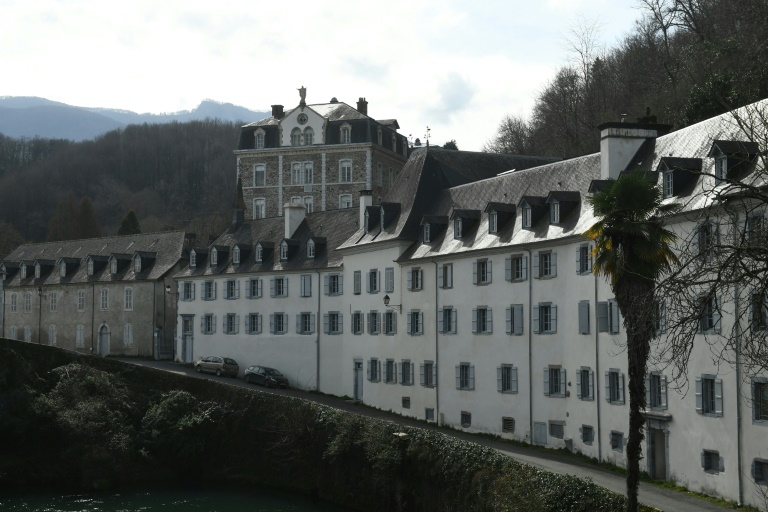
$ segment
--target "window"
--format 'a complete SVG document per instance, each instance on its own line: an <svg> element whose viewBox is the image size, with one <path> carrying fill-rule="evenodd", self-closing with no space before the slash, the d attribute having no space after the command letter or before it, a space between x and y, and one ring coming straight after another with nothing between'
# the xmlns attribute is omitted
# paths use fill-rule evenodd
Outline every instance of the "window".
<svg viewBox="0 0 768 512"><path fill-rule="evenodd" d="M429 387L434 387L436 383L437 378L436 371L436 366L433 361L428 360L420 365L420 382L422 386Z"/></svg>
<svg viewBox="0 0 768 512"><path fill-rule="evenodd" d="M255 164L253 171L253 187L265 187L266 168L266 164Z"/></svg>
<svg viewBox="0 0 768 512"><path fill-rule="evenodd" d="M474 370L474 366L469 363L463 362L455 366L456 374L456 388L460 390L474 390L475 379Z"/></svg>
<svg viewBox="0 0 768 512"><path fill-rule="evenodd" d="M460 422L462 427L465 428L469 428L471 427L472 417L471 413L466 411L461 411Z"/></svg>
<svg viewBox="0 0 768 512"><path fill-rule="evenodd" d="M361 275L361 271L354 271L353 276L353 292L356 296L357 295L361 294L361 279L362 281Z"/></svg>
<svg viewBox="0 0 768 512"><path fill-rule="evenodd" d="M556 276L557 262L557 254L550 251L540 251L534 259L534 276L538 278L551 278Z"/></svg>
<svg viewBox="0 0 768 512"><path fill-rule="evenodd" d="M368 273L368 282L367 293L379 293L380 277L380 272L376 269L371 269Z"/></svg>
<svg viewBox="0 0 768 512"><path fill-rule="evenodd" d="M201 317L201 334L213 334L216 330L216 326L215 315L211 314L206 314Z"/></svg>
<svg viewBox="0 0 768 512"><path fill-rule="evenodd" d="M25 292L24 299L24 311L27 312L31 311L32 307L32 293L30 292Z"/></svg>
<svg viewBox="0 0 768 512"><path fill-rule="evenodd" d="M341 127L340 142L343 144L347 144L351 142L351 127L347 125Z"/></svg>
<svg viewBox="0 0 768 512"><path fill-rule="evenodd" d="M558 200L553 200L550 204L550 224L556 225L560 223L560 206Z"/></svg>
<svg viewBox="0 0 768 512"><path fill-rule="evenodd" d="M493 330L492 308L485 306L481 306L472 310L472 332L475 334L492 334Z"/></svg>
<svg viewBox="0 0 768 512"><path fill-rule="evenodd" d="M423 335L423 313L418 310L412 310L407 316L407 328L408 334L414 336Z"/></svg>
<svg viewBox="0 0 768 512"><path fill-rule="evenodd" d="M240 248L237 246L235 246L232 251L232 260L233 264L238 265L240 264Z"/></svg>
<svg viewBox="0 0 768 512"><path fill-rule="evenodd" d="M339 312L330 312L324 316L324 325L326 334L333 334L331 335L341 334L343 330L343 315Z"/></svg>
<svg viewBox="0 0 768 512"><path fill-rule="evenodd" d="M312 297L312 274L304 274L300 276L300 297Z"/></svg>
<svg viewBox="0 0 768 512"><path fill-rule="evenodd" d="M722 385L722 379L718 379L713 375L704 375L695 378L696 413L713 416L723 416L723 411L722 404L723 400Z"/></svg>
<svg viewBox="0 0 768 512"><path fill-rule="evenodd" d="M768 230L766 224L766 220L763 213L748 215L746 229L746 240L750 246L765 246L768 239Z"/></svg>
<svg viewBox="0 0 768 512"><path fill-rule="evenodd" d="M766 330L768 314L768 303L765 291L756 291L751 294L750 303L750 325L752 331L761 331Z"/></svg>
<svg viewBox="0 0 768 512"><path fill-rule="evenodd" d="M48 337L49 345L54 346L57 344L57 336L56 325L54 324L50 324L49 326L48 333Z"/></svg>
<svg viewBox="0 0 768 512"><path fill-rule="evenodd" d="M21 271L21 278L24 279L27 277L27 267L24 263L23 265L22 263L20 273Z"/></svg>
<svg viewBox="0 0 768 512"><path fill-rule="evenodd" d="M668 198L673 197L674 193L673 180L673 171L668 170L663 172L663 198Z"/></svg>
<svg viewBox="0 0 768 512"><path fill-rule="evenodd" d="M592 257L589 245L587 244L581 244L577 250L577 274L581 275L591 273L592 269Z"/></svg>
<svg viewBox="0 0 768 512"><path fill-rule="evenodd" d="M303 312L297 315L297 323L296 330L298 334L314 334L315 319L315 315L311 313L307 312Z"/></svg>
<svg viewBox="0 0 768 512"><path fill-rule="evenodd" d="M141 271L142 266L141 261L141 259L138 255L134 257L134 273L140 273Z"/></svg>
<svg viewBox="0 0 768 512"><path fill-rule="evenodd" d="M667 385L665 376L657 372L652 372L646 379L645 383L646 391L646 407L653 409L659 409L663 410L667 408Z"/></svg>
<svg viewBox="0 0 768 512"><path fill-rule="evenodd" d="M511 417L502 417L502 433L514 434L515 430L515 419Z"/></svg>
<svg viewBox="0 0 768 512"><path fill-rule="evenodd" d="M206 281L202 283L202 299L208 301L215 300L216 296L216 282L212 281Z"/></svg>
<svg viewBox="0 0 768 512"><path fill-rule="evenodd" d="M124 290L124 311L133 311L133 290L130 286Z"/></svg>
<svg viewBox="0 0 768 512"><path fill-rule="evenodd" d="M521 255L515 255L505 259L505 279L508 281L521 281L527 279L527 256Z"/></svg>
<svg viewBox="0 0 768 512"><path fill-rule="evenodd" d="M109 290L105 288L101 289L100 296L100 309L103 311L107 311L109 308Z"/></svg>
<svg viewBox="0 0 768 512"><path fill-rule="evenodd" d="M291 133L291 145L293 146L297 146L301 145L301 130L298 128L294 128Z"/></svg>
<svg viewBox="0 0 768 512"><path fill-rule="evenodd" d="M210 262L211 266L216 266L218 263L218 253L217 249L213 248L211 251L210 256Z"/></svg>
<svg viewBox="0 0 768 512"><path fill-rule="evenodd" d="M699 225L696 229L692 243L692 252L704 261L710 261L714 254L719 232L716 224L710 222L706 222Z"/></svg>
<svg viewBox="0 0 768 512"><path fill-rule="evenodd" d="M23 340L27 342L31 342L31 328L29 325L25 325L23 331Z"/></svg>
<svg viewBox="0 0 768 512"><path fill-rule="evenodd" d="M225 299L230 300L239 298L239 281L235 280L226 280L225 295Z"/></svg>
<svg viewBox="0 0 768 512"><path fill-rule="evenodd" d="M304 144L307 145L312 145L313 143L314 133L312 128L310 127L306 127L304 133Z"/></svg>
<svg viewBox="0 0 768 512"><path fill-rule="evenodd" d="M422 241L425 243L430 243L431 240L430 235L430 223L429 225L428 223L423 225L422 230Z"/></svg>
<svg viewBox="0 0 768 512"><path fill-rule="evenodd" d="M368 315L368 333L372 335L377 335L380 331L380 317L378 311L371 311Z"/></svg>
<svg viewBox="0 0 768 512"><path fill-rule="evenodd" d="M589 300L583 300L578 302L578 322L579 320L578 330L579 334L590 334L590 316L589 312L590 308L590 304Z"/></svg>
<svg viewBox="0 0 768 512"><path fill-rule="evenodd" d="M123 339L123 345L125 348L129 348L133 346L133 329L131 323L124 324Z"/></svg>
<svg viewBox="0 0 768 512"><path fill-rule="evenodd" d="M456 218L458 219L454 219L454 238L459 240L462 236L462 219L460 218Z"/></svg>
<svg viewBox="0 0 768 512"><path fill-rule="evenodd" d="M482 285L490 284L492 281L492 261L485 259L481 259L473 262L473 284Z"/></svg>
<svg viewBox="0 0 768 512"><path fill-rule="evenodd" d="M352 164L351 160L341 160L339 164L339 183L350 183L352 180Z"/></svg>
<svg viewBox="0 0 768 512"><path fill-rule="evenodd" d="M768 424L768 378L754 378L752 385L753 417L753 421ZM768 473L764 476L768 477Z"/></svg>
<svg viewBox="0 0 768 512"><path fill-rule="evenodd" d="M285 277L276 277L270 279L270 296L279 298L288 297L288 279Z"/></svg>
<svg viewBox="0 0 768 512"><path fill-rule="evenodd" d="M279 313L275 313L270 315L270 331L272 334L281 335L287 333L287 316L281 312Z"/></svg>
<svg viewBox="0 0 768 512"><path fill-rule="evenodd" d="M379 382L381 378L381 371L379 359L373 358L368 361L368 380L372 382Z"/></svg>
<svg viewBox="0 0 768 512"><path fill-rule="evenodd" d="M313 197L311 196L304 196L303 199L303 204L307 213L312 213L313 211Z"/></svg>
<svg viewBox="0 0 768 512"><path fill-rule="evenodd" d="M754 459L752 465L752 475L755 482L759 484L764 485L768 484L768 460L760 459Z"/></svg>
<svg viewBox="0 0 768 512"><path fill-rule="evenodd" d="M401 402L402 408L406 409L410 409L411 403L410 397L402 397Z"/></svg>
<svg viewBox="0 0 768 512"><path fill-rule="evenodd" d="M77 308L78 312L82 312L85 311L86 292L81 290L82 291L78 291L77 298Z"/></svg>
<svg viewBox="0 0 768 512"><path fill-rule="evenodd" d="M407 286L408 290L413 291L420 291L422 288L422 269L418 268L411 268L407 273Z"/></svg>
<svg viewBox="0 0 768 512"><path fill-rule="evenodd" d="M264 135L265 135L263 131L257 131L255 135L255 145L256 149L263 149L264 147Z"/></svg>
<svg viewBox="0 0 768 512"><path fill-rule="evenodd" d="M715 160L715 184L718 185L725 181L727 178L727 173L728 165L727 156L721 154Z"/></svg>
<svg viewBox="0 0 768 512"><path fill-rule="evenodd" d="M552 334L557 332L557 306L550 303L540 303L533 307L532 325L535 333L542 334Z"/></svg>
<svg viewBox="0 0 768 512"><path fill-rule="evenodd" d="M378 162L377 169L377 174L376 178L377 186L381 187L383 184L383 171L382 164Z"/></svg>
<svg viewBox="0 0 768 512"><path fill-rule="evenodd" d="M620 318L618 305L614 299L610 299L606 302L597 302L597 316L598 332L609 332L612 334L618 334L620 331Z"/></svg>
<svg viewBox="0 0 768 512"><path fill-rule="evenodd" d="M717 298L711 295L699 298L699 333L714 334L720 332L720 313Z"/></svg>
<svg viewBox="0 0 768 512"><path fill-rule="evenodd" d="M400 373L399 371L400 381L401 385L405 386L409 386L413 385L414 375L414 367L413 363L409 360L403 360L400 364Z"/></svg>
<svg viewBox="0 0 768 512"><path fill-rule="evenodd" d="M712 473L721 473L724 469L723 458L721 458L718 451L707 450L703 450L701 457L702 462L702 466L705 472Z"/></svg>
<svg viewBox="0 0 768 512"><path fill-rule="evenodd" d="M523 205L521 209L522 225L523 228L531 228L531 208L527 205Z"/></svg>
<svg viewBox="0 0 768 512"><path fill-rule="evenodd" d="M397 370L395 361L392 359L387 359L385 363L384 376L384 382L386 383L393 384L397 382Z"/></svg>
<svg viewBox="0 0 768 512"><path fill-rule="evenodd" d="M449 263L438 266L438 287L442 289L449 289L453 287L453 268L452 264Z"/></svg>
<svg viewBox="0 0 768 512"><path fill-rule="evenodd" d="M280 245L280 260L283 261L287 261L288 259L289 253L289 249L288 245L284 240Z"/></svg>
<svg viewBox="0 0 768 512"><path fill-rule="evenodd" d="M59 266L60 272L60 277L62 277L62 278L66 276L66 263L62 261Z"/></svg>
<svg viewBox="0 0 768 512"><path fill-rule="evenodd" d="M291 166L291 185L299 185L303 183L302 179L301 166L301 162L294 162Z"/></svg>
<svg viewBox="0 0 768 512"><path fill-rule="evenodd" d="M589 401L594 400L594 372L588 367L581 367L576 370L576 377L577 397L582 400Z"/></svg>
<svg viewBox="0 0 768 512"><path fill-rule="evenodd" d="M342 209L347 209L352 208L353 204L352 194L343 194L339 196L339 208Z"/></svg>
<svg viewBox="0 0 768 512"><path fill-rule="evenodd" d="M263 257L264 251L263 247L261 244L257 244L255 248L254 254L254 258L256 263L260 263L263 261Z"/></svg>
<svg viewBox="0 0 768 512"><path fill-rule="evenodd" d="M352 333L358 335L362 333L364 329L363 324L363 315L361 311L356 311L352 313Z"/></svg>
<svg viewBox="0 0 768 512"><path fill-rule="evenodd" d="M457 330L457 310L452 306L444 306L438 310L438 332L445 334L456 334Z"/></svg>
<svg viewBox="0 0 768 512"><path fill-rule="evenodd" d="M594 440L594 427L587 425L582 425L581 432L581 439L584 444L591 445Z"/></svg>
<svg viewBox="0 0 768 512"><path fill-rule="evenodd" d="M623 451L624 443L623 433L616 431L611 431L610 436L610 445L611 449L615 451L621 452Z"/></svg>
<svg viewBox="0 0 768 512"><path fill-rule="evenodd" d="M313 162L303 162L303 184L313 184ZM306 205L306 199L305 202Z"/></svg>
<svg viewBox="0 0 768 512"><path fill-rule="evenodd" d="M343 294L343 275L339 273L325 275L325 295L332 296L338 296Z"/></svg>
<svg viewBox="0 0 768 512"><path fill-rule="evenodd" d="M559 421L549 421L549 435L554 438L563 439L564 435L564 430L565 422Z"/></svg>
<svg viewBox="0 0 768 512"><path fill-rule="evenodd" d="M385 270L385 292L390 293L394 292L395 288L394 268L388 266Z"/></svg>
<svg viewBox="0 0 768 512"><path fill-rule="evenodd" d="M489 212L488 216L489 222L489 227L488 229L489 233L494 234L498 232L498 216L496 212Z"/></svg>
<svg viewBox="0 0 768 512"><path fill-rule="evenodd" d="M503 393L516 394L518 391L517 368L510 364L503 364L497 368L497 391Z"/></svg>
<svg viewBox="0 0 768 512"><path fill-rule="evenodd" d="M383 333L386 335L392 335L396 334L397 330L397 320L396 313L392 311L388 311L383 314Z"/></svg>
<svg viewBox="0 0 768 512"><path fill-rule="evenodd" d="M223 329L225 334L232 335L237 334L239 330L239 315L231 314L226 314L224 317L224 322Z"/></svg>
<svg viewBox="0 0 768 512"><path fill-rule="evenodd" d="M258 219L262 219L266 217L266 199L262 198L253 198L253 219L257 220Z"/></svg>
<svg viewBox="0 0 768 512"><path fill-rule="evenodd" d="M246 320L246 333L254 335L257 334L261 334L262 330L262 321L260 313L250 313Z"/></svg>
<svg viewBox="0 0 768 512"><path fill-rule="evenodd" d="M506 330L507 334L518 335L523 335L523 306L521 303L516 305L510 305L510 307L506 308Z"/></svg>
<svg viewBox="0 0 768 512"><path fill-rule="evenodd" d="M657 336L666 332L666 308L664 300L654 300L654 324L655 332Z"/></svg>
<svg viewBox="0 0 768 512"><path fill-rule="evenodd" d="M76 348L84 348L85 344L84 333L85 335L85 328L84 324L78 324L76 327Z"/></svg>
<svg viewBox="0 0 768 512"><path fill-rule="evenodd" d="M544 395L552 397L566 397L566 370L558 366L549 366L544 368Z"/></svg>
<svg viewBox="0 0 768 512"><path fill-rule="evenodd" d="M9 302L9 306L10 312L16 312L17 310L17 303L18 297L16 293L11 293L10 295ZM79 293L83 293L85 292L81 292Z"/></svg>
<svg viewBox="0 0 768 512"><path fill-rule="evenodd" d="M35 268L34 272L35 278L40 278L41 274L41 267L40 263L35 263L34 268Z"/></svg>
<svg viewBox="0 0 768 512"><path fill-rule="evenodd" d="M113 257L110 260L110 273L114 275L115 274L117 273L117 259ZM36 271L36 273L38 268L39 270L39 267L37 267Z"/></svg>
<svg viewBox="0 0 768 512"><path fill-rule="evenodd" d="M605 387L606 401L614 405L623 405L625 402L625 381L624 374L617 369L610 369L605 372Z"/></svg>
<svg viewBox="0 0 768 512"><path fill-rule="evenodd" d="M196 268L196 251L192 250L189 255L189 267L192 268ZM89 260L89 275L93 275L93 270L92 268L93 262Z"/></svg>
<svg viewBox="0 0 768 512"><path fill-rule="evenodd" d="M378 143L379 145L383 145L382 131L381 128L378 128L377 133L378 139Z"/></svg>
<svg viewBox="0 0 768 512"><path fill-rule="evenodd" d="M52 313L57 311L58 299L58 293L56 292L52 292L48 294L49 302L49 309Z"/></svg>

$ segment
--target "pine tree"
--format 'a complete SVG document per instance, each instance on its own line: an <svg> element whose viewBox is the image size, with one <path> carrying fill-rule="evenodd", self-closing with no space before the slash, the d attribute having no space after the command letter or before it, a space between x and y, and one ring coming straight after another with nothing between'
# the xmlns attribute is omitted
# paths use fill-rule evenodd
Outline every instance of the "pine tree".
<svg viewBox="0 0 768 512"><path fill-rule="evenodd" d="M141 229L138 218L133 210L130 210L125 216L122 221L119 229L117 233L119 235L141 234Z"/></svg>

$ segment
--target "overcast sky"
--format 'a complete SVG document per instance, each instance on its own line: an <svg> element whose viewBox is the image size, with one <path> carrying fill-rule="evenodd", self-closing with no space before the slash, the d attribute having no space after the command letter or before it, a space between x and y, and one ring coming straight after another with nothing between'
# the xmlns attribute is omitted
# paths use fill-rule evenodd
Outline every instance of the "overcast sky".
<svg viewBox="0 0 768 512"><path fill-rule="evenodd" d="M538 92L571 57L564 39L580 24L598 24L602 44L611 48L629 32L640 15L636 0L469 0L357 2L330 1L192 0L111 1L107 0L0 0L0 96L37 96L78 106L115 108L155 113L193 109L205 98L263 111L278 103L290 109L299 103L298 87L307 87L307 103L326 103L334 96L354 107L359 96L367 97L371 118L398 118L402 134L423 137L429 125L433 145L455 139L462 150L480 150L505 114L528 115Z"/></svg>

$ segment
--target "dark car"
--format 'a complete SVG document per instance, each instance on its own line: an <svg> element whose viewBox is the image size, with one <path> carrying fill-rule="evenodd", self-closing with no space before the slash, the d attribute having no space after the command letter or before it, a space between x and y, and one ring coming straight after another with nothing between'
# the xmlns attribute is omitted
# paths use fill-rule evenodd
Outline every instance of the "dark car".
<svg viewBox="0 0 768 512"><path fill-rule="evenodd" d="M273 368L258 366L250 366L245 371L245 381L249 383L253 383L275 388L287 388L289 383L287 378L279 371Z"/></svg>
<svg viewBox="0 0 768 512"><path fill-rule="evenodd" d="M209 356L207 357L201 358L194 363L195 370L199 373L203 372L214 373L218 376L224 375L228 375L233 377L237 377L239 370L239 365L235 360L227 357L217 356Z"/></svg>

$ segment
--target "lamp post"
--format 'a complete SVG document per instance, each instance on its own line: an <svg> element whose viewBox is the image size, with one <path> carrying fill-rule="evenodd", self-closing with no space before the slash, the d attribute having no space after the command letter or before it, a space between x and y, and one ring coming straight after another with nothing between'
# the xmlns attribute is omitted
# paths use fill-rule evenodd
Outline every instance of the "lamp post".
<svg viewBox="0 0 768 512"><path fill-rule="evenodd" d="M38 333L38 344L41 344L41 326L42 306L43 294L43 290L41 286L39 286L37 291L39 296L39 310Z"/></svg>
<svg viewBox="0 0 768 512"><path fill-rule="evenodd" d="M386 308L393 309L397 309L398 312L401 312L401 305L399 304L391 304L390 306L390 297L386 294L383 299L384 304Z"/></svg>

